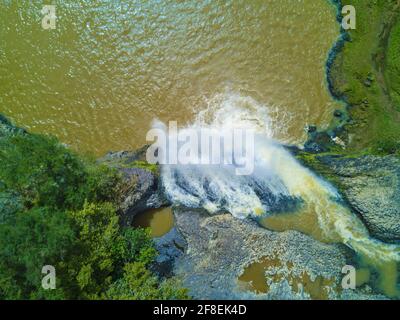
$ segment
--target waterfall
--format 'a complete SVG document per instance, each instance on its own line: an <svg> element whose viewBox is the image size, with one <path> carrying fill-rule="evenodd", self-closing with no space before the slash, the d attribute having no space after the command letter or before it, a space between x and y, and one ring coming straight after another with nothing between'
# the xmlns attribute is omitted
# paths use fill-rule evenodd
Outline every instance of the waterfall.
<svg viewBox="0 0 400 320"><path fill-rule="evenodd" d="M167 194L172 203L197 208L205 208L209 213L228 212L240 219L248 217L257 219L282 212L292 212L310 210L314 212L325 241L343 243L365 258L377 268L386 264L397 263L400 259L400 247L371 238L367 229L358 217L345 204L340 195L334 187L303 166L278 142L273 140L274 134L281 127L271 122L268 116L269 107L258 104L253 99L235 94L230 94L213 100L204 111L200 112L196 120L184 129L200 130L202 128L211 128L220 133L238 128L254 129L254 169L252 174L243 176L235 174L236 163L211 165L191 164L184 165L176 164L166 164L161 166L161 178ZM199 152L198 157L204 156L204 152L215 152L211 149ZM217 154L221 155L227 150L218 150ZM220 143L215 148L225 148Z"/></svg>

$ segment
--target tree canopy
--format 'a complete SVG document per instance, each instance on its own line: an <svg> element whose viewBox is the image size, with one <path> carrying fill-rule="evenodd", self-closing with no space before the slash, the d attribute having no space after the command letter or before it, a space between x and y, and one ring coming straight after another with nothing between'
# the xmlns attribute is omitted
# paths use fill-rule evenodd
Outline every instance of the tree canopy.
<svg viewBox="0 0 400 320"><path fill-rule="evenodd" d="M0 299L174 299L187 298L186 290L180 288L171 280L161 280L151 272L149 268L157 253L147 229L121 228L116 208L117 191L116 187L121 178L116 170L80 157L58 142L55 138L28 133L11 125L9 121L1 117L0 122ZM40 272L45 265L53 265L56 270L56 290L44 290L40 284L44 275Z"/></svg>

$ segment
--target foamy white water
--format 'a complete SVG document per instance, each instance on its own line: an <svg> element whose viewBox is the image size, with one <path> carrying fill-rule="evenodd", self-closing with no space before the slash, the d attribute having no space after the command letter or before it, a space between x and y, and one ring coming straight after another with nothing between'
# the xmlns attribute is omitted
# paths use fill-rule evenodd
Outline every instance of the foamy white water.
<svg viewBox="0 0 400 320"><path fill-rule="evenodd" d="M268 114L269 108L259 104L251 98L231 94L213 101L207 109L200 113L196 120L189 128L197 129L205 127L221 131L237 128L250 128L255 130L255 146L254 173L248 176L235 176L235 164L227 165L163 165L161 171L162 181L168 196L173 203L196 208L203 208L212 213L227 211L238 218L252 217L257 218L276 213L294 211L301 207L315 211L319 225L327 241L340 241L364 256L378 263L400 261L400 246L384 243L370 237L367 229L359 219L344 203L336 189L331 185L300 164L281 144L273 140L274 133L282 128L271 122ZM218 150L221 155L224 150Z"/></svg>

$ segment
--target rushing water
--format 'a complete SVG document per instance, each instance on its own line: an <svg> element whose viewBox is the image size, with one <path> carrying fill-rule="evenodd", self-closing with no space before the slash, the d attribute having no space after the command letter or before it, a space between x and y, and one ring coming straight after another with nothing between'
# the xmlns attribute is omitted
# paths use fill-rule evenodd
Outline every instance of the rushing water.
<svg viewBox="0 0 400 320"><path fill-rule="evenodd" d="M125 1L98 0L57 1L57 30L42 30L41 25L40 3L5 0L0 5L0 110L21 125L37 132L51 133L76 149L101 155L109 150L119 150L142 146L152 120L157 117L162 121L174 120L185 126L231 127L238 124L257 129L255 175L239 178L223 168L202 168L162 167L162 177L170 198L176 203L205 208L211 212L226 210L240 218L251 216L267 227L276 230L296 229L312 235L316 239L327 242L342 242L362 256L366 265L371 265L380 271L382 291L391 296L396 296L396 265L399 260L399 248L370 238L365 227L345 206L334 188L297 163L276 141L300 144L304 139L304 127L308 124L327 125L337 104L326 90L325 67L328 52L339 35L339 27L335 20L335 8L326 0L253 0L157 1L153 0ZM141 225L151 225L159 216L170 221L170 216L152 212L142 217ZM274 216L274 209L279 202L295 204L286 215ZM256 266L257 274L266 266Z"/></svg>
<svg viewBox="0 0 400 320"><path fill-rule="evenodd" d="M259 104L250 98L234 94L229 94L218 99L199 115L190 128L213 128L217 131L222 132L239 128L250 128L255 131L255 147L254 170L251 175L239 176L235 172L236 163L227 165L222 161L214 165L197 165L203 156L209 157L211 153L223 156L227 145L217 142L212 144L210 148L195 155L198 159L192 159L194 164L186 165L163 165L161 171L162 180L170 200L174 203L190 207L202 207L212 213L227 211L239 218L251 217L267 228L278 230L298 230L311 235L318 240L331 243L343 243L355 251L366 264L376 269L380 273L379 287L389 296L400 296L397 287L397 264L400 260L400 246L385 243L371 238L367 229L358 217L347 208L339 194L334 187L320 178L296 161L294 157L278 143L272 140L275 128L269 125L267 107ZM186 143L197 145L197 141L189 138ZM282 208L286 208L289 213L282 214ZM174 133L167 132L171 137Z"/></svg>
<svg viewBox="0 0 400 320"><path fill-rule="evenodd" d="M338 36L339 27L335 19L335 8L326 0L241 0L167 1L145 0L128 1L100 0L55 1L58 19L55 30L43 30L41 25L40 1L19 1L7 0L0 2L0 110L21 125L34 131L55 134L64 142L82 151L91 151L101 155L110 150L119 150L142 146L145 142L145 135L153 118L157 117L164 121L177 120L181 125L190 122L199 109L204 107L209 99L228 89L253 98L270 108L271 121L280 129L275 132L277 139L298 143L304 139L304 126L309 123L321 125L327 124L336 105L326 89L324 68L328 52Z"/></svg>

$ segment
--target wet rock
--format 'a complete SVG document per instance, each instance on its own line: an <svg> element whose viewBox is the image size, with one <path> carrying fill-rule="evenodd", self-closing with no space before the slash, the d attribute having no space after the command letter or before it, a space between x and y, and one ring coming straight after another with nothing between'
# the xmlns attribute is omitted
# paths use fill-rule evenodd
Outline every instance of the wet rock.
<svg viewBox="0 0 400 320"><path fill-rule="evenodd" d="M123 181L120 189L122 189L119 209L122 222L125 225L130 225L135 215L138 213L154 207L147 205L149 198L155 195L157 191L156 178L151 172L141 168L121 168L120 170L123 174Z"/></svg>
<svg viewBox="0 0 400 320"><path fill-rule="evenodd" d="M312 133L317 131L317 127L314 125L311 125L307 126L306 130L308 133Z"/></svg>
<svg viewBox="0 0 400 320"><path fill-rule="evenodd" d="M0 116L0 138L3 137L19 134L26 134L27 132L25 129L19 128L13 125L10 120L9 120L4 116L1 113Z"/></svg>
<svg viewBox="0 0 400 320"><path fill-rule="evenodd" d="M327 132L323 131L324 132L314 132L310 134L308 139L304 145L304 149L306 152L315 153L319 153L328 151L330 147L331 147L335 144L332 141L331 137Z"/></svg>
<svg viewBox="0 0 400 320"><path fill-rule="evenodd" d="M168 278L174 275L173 268L174 270L175 261L183 254L187 247L187 244L182 236L175 227L165 235L159 238L155 238L154 240L156 248L159 253L152 267L152 270L157 273L160 277L164 278Z"/></svg>
<svg viewBox="0 0 400 320"><path fill-rule="evenodd" d="M120 194L119 209L122 225L131 225L134 217L139 213L150 209L154 209L169 205L169 201L165 197L158 172L153 172L150 168L146 168L146 165L143 160L148 146L146 146L136 151L131 151L111 152L99 161L115 168L121 172L122 176L122 181L118 188Z"/></svg>
<svg viewBox="0 0 400 320"><path fill-rule="evenodd" d="M313 281L318 278L327 279L332 282L331 288L326 288L327 295L332 299L340 298L340 290L335 290L341 283L342 276L341 271L346 262L347 248L341 245L331 245L320 243L301 233L294 231L289 231L281 233L273 232L260 227L252 220L239 220L228 214L212 216L203 211L183 208L176 208L174 212L177 230L183 235L187 244L185 254L179 257L175 264L174 273L182 278L185 286L193 297L199 299L309 299L311 296L307 289L298 283L294 286L293 279L303 279L306 273ZM243 287L238 279L248 265L263 259L270 259L275 262L279 260L279 279L274 277L275 271L267 275L268 289L266 293L256 293Z"/></svg>
<svg viewBox="0 0 400 320"><path fill-rule="evenodd" d="M318 156L318 160L329 167L333 173L339 180L341 190L351 207L360 215L373 237L390 242L400 241L400 159L395 156L386 156L382 157L369 155L358 158L349 158L329 156Z"/></svg>
<svg viewBox="0 0 400 320"><path fill-rule="evenodd" d="M342 118L343 116L343 112L340 110L335 110L333 115L335 116L333 117Z"/></svg>
<svg viewBox="0 0 400 320"><path fill-rule="evenodd" d="M124 164L128 165L133 163L137 161L145 161L146 159L146 152L148 148L148 146L146 145L134 151L126 151L110 152L108 153L98 161L103 162L110 164Z"/></svg>

